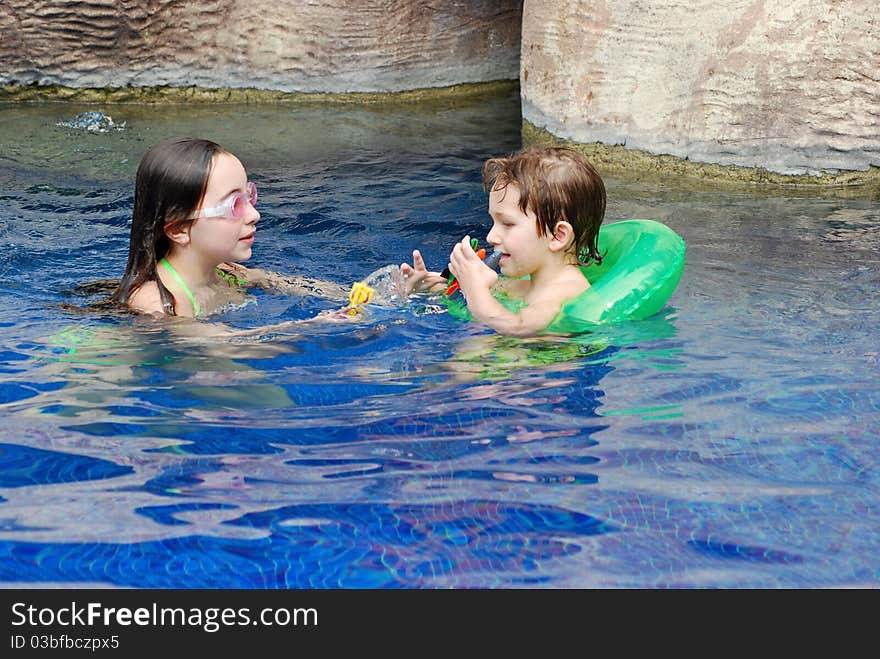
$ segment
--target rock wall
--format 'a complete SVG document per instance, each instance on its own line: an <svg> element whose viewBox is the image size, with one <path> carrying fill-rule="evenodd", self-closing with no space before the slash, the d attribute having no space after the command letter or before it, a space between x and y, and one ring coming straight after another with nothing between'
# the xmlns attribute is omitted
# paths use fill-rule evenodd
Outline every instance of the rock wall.
<svg viewBox="0 0 880 659"><path fill-rule="evenodd" d="M1 0L0 5L0 85L20 89L47 86L108 89L223 88L315 93L396 92L519 78L526 129L539 128L558 138L663 158L674 156L685 162L742 166L782 175L815 175L872 170L880 164L880 16L875 0L467 0L203 0Z"/></svg>
<svg viewBox="0 0 880 659"><path fill-rule="evenodd" d="M519 66L522 0L468 0L464 2L437 2L428 0L209 0L189 3L176 0L1 0L0 5L0 85L55 85L78 88L184 86L250 88L295 92L388 92L517 78Z"/></svg>
<svg viewBox="0 0 880 659"><path fill-rule="evenodd" d="M524 120L557 136L578 142L619 145L653 154L669 154L694 161L762 168L778 173L819 175L840 170L867 170L869 165L880 166L880 12L876 0L642 0L524 0L520 78Z"/></svg>

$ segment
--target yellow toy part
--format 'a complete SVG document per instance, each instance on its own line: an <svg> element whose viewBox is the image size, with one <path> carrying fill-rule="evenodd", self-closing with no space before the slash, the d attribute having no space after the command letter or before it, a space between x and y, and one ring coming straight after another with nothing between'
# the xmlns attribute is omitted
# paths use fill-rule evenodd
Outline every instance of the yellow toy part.
<svg viewBox="0 0 880 659"><path fill-rule="evenodd" d="M354 283L351 288L349 295L349 305L345 310L348 315L355 315L361 311L363 306L372 301L375 291L374 289L363 282L359 281Z"/></svg>

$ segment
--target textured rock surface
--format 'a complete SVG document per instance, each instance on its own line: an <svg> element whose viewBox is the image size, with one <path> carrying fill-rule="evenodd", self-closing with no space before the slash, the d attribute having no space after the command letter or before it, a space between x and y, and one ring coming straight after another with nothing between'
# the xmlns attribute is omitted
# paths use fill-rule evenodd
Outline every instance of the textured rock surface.
<svg viewBox="0 0 880 659"><path fill-rule="evenodd" d="M177 0L46 0L1 0L0 5L0 85L59 85L71 87L173 86L232 87L309 92L384 92L517 78L518 72L522 0L470 0L459 2L434 2L427 0L215 0L184 2Z"/></svg>
<svg viewBox="0 0 880 659"><path fill-rule="evenodd" d="M699 0L524 0L521 75L523 118L555 135L582 143L618 144L653 154L669 154L696 161L761 168L785 174L815 174L838 170L863 170L880 165L880 13L874 0L731 0L719 3Z"/></svg>
<svg viewBox="0 0 880 659"><path fill-rule="evenodd" d="M308 93L395 92L516 78L519 73L525 120L553 135L584 144L623 145L629 153L668 154L689 162L759 168L775 173L804 175L866 170L880 164L880 13L872 0L730 0L726 2L671 0L319 0L90 0L1 0L0 5L0 84L21 89L28 85L82 88L151 89L154 97L164 88L226 88Z"/></svg>

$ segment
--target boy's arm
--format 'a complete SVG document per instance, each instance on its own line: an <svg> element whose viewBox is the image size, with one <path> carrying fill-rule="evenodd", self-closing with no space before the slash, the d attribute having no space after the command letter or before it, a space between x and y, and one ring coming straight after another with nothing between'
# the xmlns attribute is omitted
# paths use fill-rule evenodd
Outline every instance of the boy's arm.
<svg viewBox="0 0 880 659"><path fill-rule="evenodd" d="M534 336L545 330L559 312L560 305L558 300L546 300L533 302L516 313L509 311L493 297L490 290L482 287L469 292L463 279L459 278L472 318L488 326L501 334L518 337L525 337Z"/></svg>
<svg viewBox="0 0 880 659"><path fill-rule="evenodd" d="M450 256L450 270L459 282L462 291L467 301L468 308L473 318L502 334L521 337L533 336L545 329L552 321L558 312L562 301L552 298L534 301L517 313L507 310L492 294L491 290L498 277L492 269L486 266L470 246L469 238L465 237L463 241L457 243Z"/></svg>

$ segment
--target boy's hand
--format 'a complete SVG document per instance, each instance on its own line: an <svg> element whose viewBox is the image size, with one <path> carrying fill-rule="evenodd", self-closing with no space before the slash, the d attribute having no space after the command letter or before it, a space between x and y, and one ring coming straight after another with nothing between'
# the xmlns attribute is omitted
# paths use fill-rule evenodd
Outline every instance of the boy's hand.
<svg viewBox="0 0 880 659"><path fill-rule="evenodd" d="M481 288L488 290L497 282L498 275L482 261L471 245L469 236L465 236L460 242L455 245L450 255L449 270L459 282L462 291L466 297L471 292Z"/></svg>
<svg viewBox="0 0 880 659"><path fill-rule="evenodd" d="M407 296L414 291L419 292L429 291L436 292L444 290L446 285L446 279L438 272L428 271L422 256L418 250L413 250L413 266L403 262L399 267L405 278L405 292Z"/></svg>

